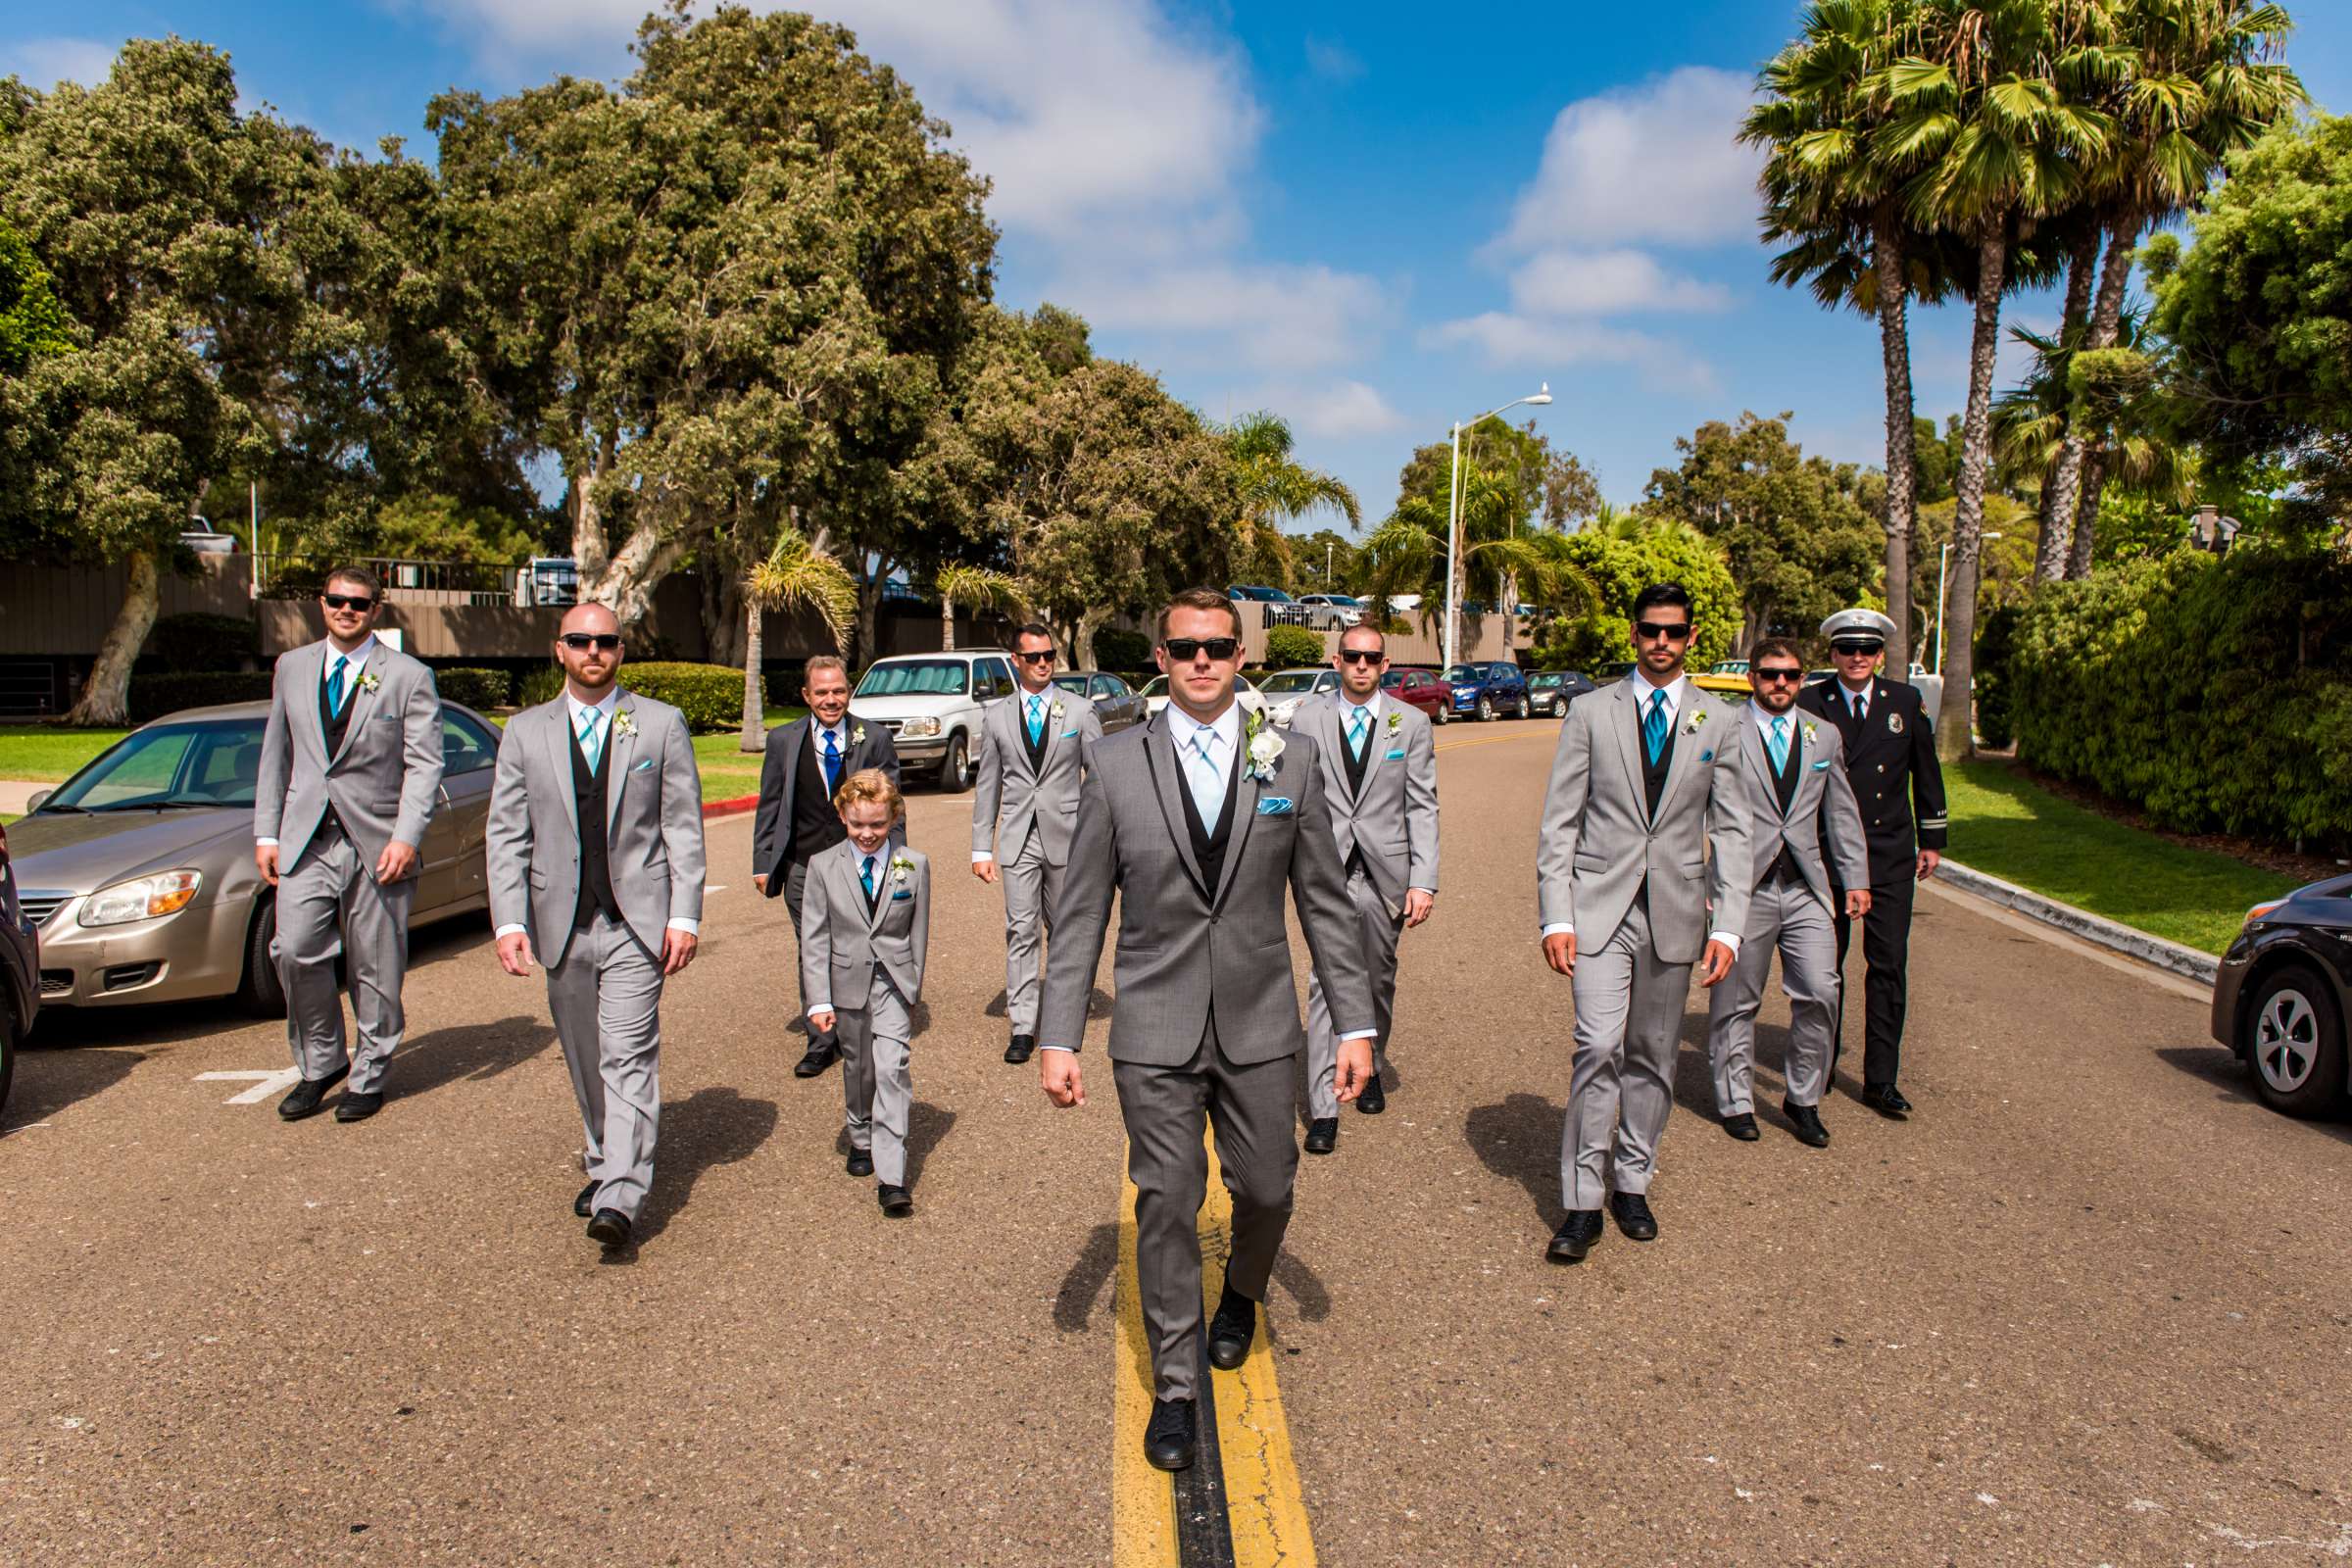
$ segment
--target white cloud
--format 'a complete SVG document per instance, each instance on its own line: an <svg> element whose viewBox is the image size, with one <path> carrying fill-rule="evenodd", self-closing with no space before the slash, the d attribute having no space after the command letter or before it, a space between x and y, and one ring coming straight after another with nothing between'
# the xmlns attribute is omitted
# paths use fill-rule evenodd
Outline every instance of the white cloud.
<svg viewBox="0 0 2352 1568"><path fill-rule="evenodd" d="M86 87L96 86L108 79L118 51L113 45L93 40L65 37L20 39L0 46L0 75L16 74L27 85L44 93L60 82L71 81Z"/></svg>
<svg viewBox="0 0 2352 1568"><path fill-rule="evenodd" d="M1721 389L1714 366L1683 346L1641 331L1589 320L1558 320L1501 312L1489 312L1434 326L1422 335L1423 346L1440 349L1469 347L1492 368L1521 368L1555 373L1581 366L1616 366L1632 368L1652 388L1707 395Z"/></svg>
<svg viewBox="0 0 2352 1568"><path fill-rule="evenodd" d="M1217 262L1138 267L1116 260L1107 269L1085 265L1062 273L1050 294L1109 330L1152 335L1180 358L1209 364L1240 362L1271 372L1323 370L1357 358L1391 310L1386 292L1372 279L1323 267Z"/></svg>
<svg viewBox="0 0 2352 1568"><path fill-rule="evenodd" d="M1731 302L1731 292L1724 286L1670 272L1645 251L1619 249L1602 251L1551 250L1538 254L1516 270L1511 280L1512 301L1521 311L1566 317L1592 317L1634 312L1706 312L1724 310Z"/></svg>
<svg viewBox="0 0 2352 1568"><path fill-rule="evenodd" d="M1645 83L1570 103L1549 130L1537 177L1521 195L1501 245L1514 253L1555 246L1592 247L1644 241L1689 245L1721 243L1754 234L1756 211L1755 179L1762 154L1738 143L1734 136L1752 98L1752 84L1745 74L1702 67L1685 67Z"/></svg>
<svg viewBox="0 0 2352 1568"><path fill-rule="evenodd" d="M1309 35L1303 45L1306 62L1311 73L1319 78L1345 84L1364 76L1367 68L1361 59L1345 45L1336 41Z"/></svg>
<svg viewBox="0 0 2352 1568"><path fill-rule="evenodd" d="M1300 431L1319 439L1339 441L1392 434L1405 427L1409 421L1378 390L1361 380L1346 379L1319 389L1283 388L1265 404L1290 413Z"/></svg>

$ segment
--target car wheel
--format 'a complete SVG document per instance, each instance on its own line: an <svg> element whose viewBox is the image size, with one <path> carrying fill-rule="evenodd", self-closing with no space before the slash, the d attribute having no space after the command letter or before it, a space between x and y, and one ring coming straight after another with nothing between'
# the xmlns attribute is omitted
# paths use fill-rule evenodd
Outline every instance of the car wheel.
<svg viewBox="0 0 2352 1568"><path fill-rule="evenodd" d="M264 899L251 924L246 949L244 973L234 999L242 1009L261 1017L283 1017L287 1009L280 977L272 952L275 934L274 898Z"/></svg>
<svg viewBox="0 0 2352 1568"><path fill-rule="evenodd" d="M1492 722L1496 716L1495 707L1491 696L1482 695L1478 700L1476 710L1479 720L1483 722Z"/></svg>
<svg viewBox="0 0 2352 1568"><path fill-rule="evenodd" d="M2340 1109L2346 1086L2346 1046L2343 1023L2330 989L2319 974L2297 964L2270 973L2257 990L2246 1013L2247 1051L2258 1095L2275 1109L2296 1116L2322 1116Z"/></svg>
<svg viewBox="0 0 2352 1568"><path fill-rule="evenodd" d="M951 794L961 793L972 783L972 771L965 733L959 729L952 734L940 767L939 786L942 792Z"/></svg>

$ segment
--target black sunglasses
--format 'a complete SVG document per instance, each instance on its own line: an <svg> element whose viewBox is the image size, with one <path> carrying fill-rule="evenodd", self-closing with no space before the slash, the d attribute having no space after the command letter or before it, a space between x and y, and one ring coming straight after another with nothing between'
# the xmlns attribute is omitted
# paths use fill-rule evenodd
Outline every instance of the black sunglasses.
<svg viewBox="0 0 2352 1568"><path fill-rule="evenodd" d="M1636 624L1635 629L1638 636L1646 640L1685 640L1690 636L1691 629L1690 622L1670 623L1659 623L1644 621Z"/></svg>
<svg viewBox="0 0 2352 1568"><path fill-rule="evenodd" d="M1758 680L1771 683L1799 681L1802 677L1803 671L1796 667L1777 667L1767 668L1757 667L1753 671Z"/></svg>
<svg viewBox="0 0 2352 1568"><path fill-rule="evenodd" d="M1881 652L1884 646L1882 642L1861 640L1835 640L1831 645L1834 653L1841 657L1874 656Z"/></svg>
<svg viewBox="0 0 2352 1568"><path fill-rule="evenodd" d="M1350 663L1375 663L1385 658L1385 654L1379 651L1351 650L1343 650L1337 655L1341 661Z"/></svg>
<svg viewBox="0 0 2352 1568"><path fill-rule="evenodd" d="M1162 645L1167 655L1176 662L1190 662L1203 652L1212 661L1226 661L1236 657L1241 647L1239 639L1230 636L1203 639L1184 638L1169 638Z"/></svg>
<svg viewBox="0 0 2352 1568"><path fill-rule="evenodd" d="M320 596L326 606L333 609L354 611L365 612L372 609L375 602L372 597L365 595L350 595L326 592Z"/></svg>
<svg viewBox="0 0 2352 1568"><path fill-rule="evenodd" d="M1050 649L1044 651L1015 653L1014 657L1019 661L1026 662L1054 662L1057 657L1055 651Z"/></svg>
<svg viewBox="0 0 2352 1568"><path fill-rule="evenodd" d="M567 648L574 651L585 652L592 648L608 652L618 650L622 641L620 635L612 633L593 634L583 633L565 633L558 639Z"/></svg>

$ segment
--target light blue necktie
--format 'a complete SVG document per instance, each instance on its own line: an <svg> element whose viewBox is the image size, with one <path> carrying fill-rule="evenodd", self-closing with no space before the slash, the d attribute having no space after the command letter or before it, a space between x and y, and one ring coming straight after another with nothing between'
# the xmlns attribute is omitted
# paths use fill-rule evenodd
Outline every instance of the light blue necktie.
<svg viewBox="0 0 2352 1568"><path fill-rule="evenodd" d="M874 857L870 856L862 857L860 870L861 884L869 905L873 902L875 893L874 870Z"/></svg>
<svg viewBox="0 0 2352 1568"><path fill-rule="evenodd" d="M1643 720L1643 733L1648 762L1654 766L1659 759L1669 726L1666 709L1667 693L1662 689L1653 690L1646 715Z"/></svg>
<svg viewBox="0 0 2352 1568"><path fill-rule="evenodd" d="M339 718L343 711L347 690L345 672L349 662L347 656L337 656L326 687L330 715Z"/></svg>
<svg viewBox="0 0 2352 1568"><path fill-rule="evenodd" d="M829 797L839 789L842 760L834 731L827 729L823 735L823 765Z"/></svg>
<svg viewBox="0 0 2352 1568"><path fill-rule="evenodd" d="M583 710L579 735L582 754L591 774L597 771L601 763L602 741L601 709L591 708Z"/></svg>
<svg viewBox="0 0 2352 1568"><path fill-rule="evenodd" d="M1044 699L1043 694L1032 694L1027 699L1027 724L1030 743L1033 747L1042 741Z"/></svg>
<svg viewBox="0 0 2352 1568"><path fill-rule="evenodd" d="M1219 738L1213 729L1199 729L1190 744L1187 769L1189 786L1204 829L1214 833L1222 813L1224 786L1215 761L1209 750L1211 742Z"/></svg>
<svg viewBox="0 0 2352 1568"><path fill-rule="evenodd" d="M1352 707L1349 732L1349 742L1351 753L1359 762L1364 759L1366 737L1368 732L1369 714L1365 707L1359 705Z"/></svg>
<svg viewBox="0 0 2352 1568"><path fill-rule="evenodd" d="M1776 773L1785 772L1787 765L1788 749L1788 720L1784 715L1772 719L1772 730L1768 745L1773 768Z"/></svg>

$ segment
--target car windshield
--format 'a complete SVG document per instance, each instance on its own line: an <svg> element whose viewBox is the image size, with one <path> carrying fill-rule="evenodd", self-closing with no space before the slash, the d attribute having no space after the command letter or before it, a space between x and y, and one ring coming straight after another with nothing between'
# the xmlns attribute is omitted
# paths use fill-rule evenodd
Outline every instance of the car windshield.
<svg viewBox="0 0 2352 1568"><path fill-rule="evenodd" d="M1168 681L1165 675L1152 677L1142 689L1141 695L1147 698L1163 697L1167 694Z"/></svg>
<svg viewBox="0 0 2352 1568"><path fill-rule="evenodd" d="M1328 603L1344 608L1356 609L1361 607L1361 602L1352 596L1336 594L1325 596Z"/></svg>
<svg viewBox="0 0 2352 1568"><path fill-rule="evenodd" d="M1564 678L1560 672L1541 672L1530 677L1529 683L1532 688L1549 688L1559 685Z"/></svg>
<svg viewBox="0 0 2352 1568"><path fill-rule="evenodd" d="M884 697L909 695L963 696L969 689L969 666L960 660L917 660L875 664L866 671L855 692L857 697Z"/></svg>
<svg viewBox="0 0 2352 1568"><path fill-rule="evenodd" d="M1083 697L1087 695L1090 676L1083 673L1069 673L1055 676L1053 681L1053 685L1061 690Z"/></svg>
<svg viewBox="0 0 2352 1568"><path fill-rule="evenodd" d="M1463 683L1475 683L1485 679L1485 673L1477 664L1456 664L1447 670L1447 680Z"/></svg>
<svg viewBox="0 0 2352 1568"><path fill-rule="evenodd" d="M1312 692L1323 672L1314 670L1282 671L1267 677L1258 684L1258 690L1268 695L1287 695Z"/></svg>
<svg viewBox="0 0 2352 1568"><path fill-rule="evenodd" d="M41 809L90 811L212 808L251 808L255 802L265 721L255 718L157 725L136 731L96 759L44 802Z"/></svg>

